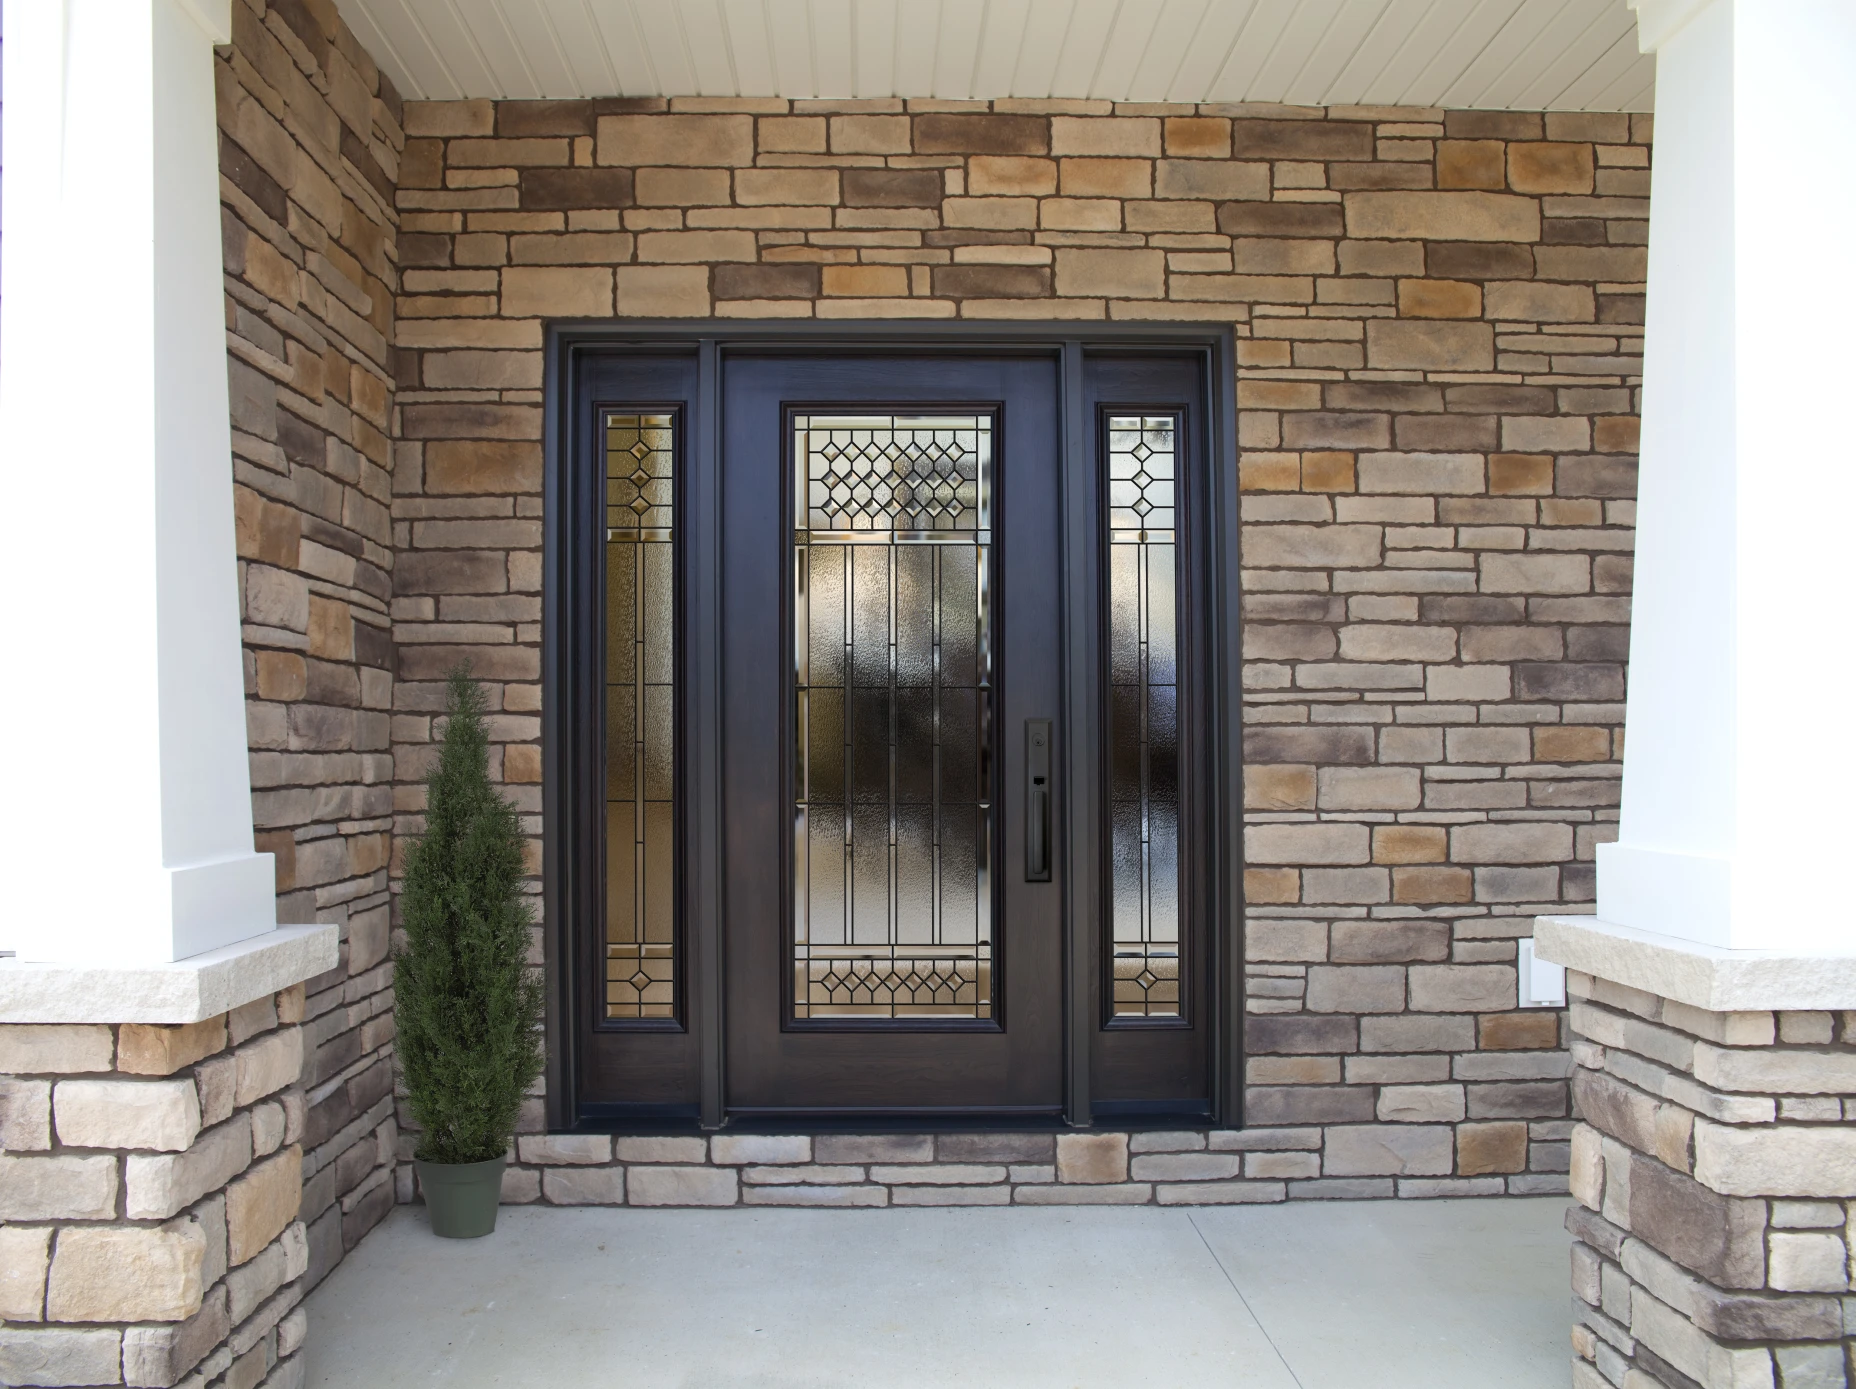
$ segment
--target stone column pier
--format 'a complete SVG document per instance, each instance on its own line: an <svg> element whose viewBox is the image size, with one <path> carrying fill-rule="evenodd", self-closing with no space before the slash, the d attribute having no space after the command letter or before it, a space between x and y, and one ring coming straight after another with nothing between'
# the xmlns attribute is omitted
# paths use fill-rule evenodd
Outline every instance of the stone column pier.
<svg viewBox="0 0 1856 1389"><path fill-rule="evenodd" d="M1847 152L1856 145L1856 11L1843 0L1635 0L1641 46L1658 57L1638 523L1622 809L1617 842L1597 849L1597 915L1539 919L1536 952L1568 968L1577 1116L1571 1156L1574 1385L1581 1389L1839 1389L1856 1379L1856 1312L1850 1259L1856 1203L1856 907L1848 873L1856 744L1836 734L1824 703L1847 689L1847 532L1856 492L1844 413L1856 365L1856 283L1843 271L1856 208Z"/></svg>

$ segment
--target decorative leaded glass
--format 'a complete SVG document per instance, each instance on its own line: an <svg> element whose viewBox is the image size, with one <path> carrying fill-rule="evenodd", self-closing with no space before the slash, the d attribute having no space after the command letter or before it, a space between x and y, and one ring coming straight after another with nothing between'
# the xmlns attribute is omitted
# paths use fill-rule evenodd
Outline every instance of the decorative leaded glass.
<svg viewBox="0 0 1856 1389"><path fill-rule="evenodd" d="M608 1018L670 1018L675 1015L674 768L674 713L673 416L661 414L610 414L606 416L606 837L606 1008Z"/></svg>
<svg viewBox="0 0 1856 1389"><path fill-rule="evenodd" d="M993 1016L991 682L992 418L984 416L808 416L795 418L795 634L793 1010L797 1019L986 1019Z"/></svg>
<svg viewBox="0 0 1856 1389"><path fill-rule="evenodd" d="M1111 416L1108 422L1108 494L1109 802L1111 829L1111 1008L1114 1018L1177 1018L1181 1015L1179 833L1180 818L1175 506L1177 419L1167 416Z"/></svg>

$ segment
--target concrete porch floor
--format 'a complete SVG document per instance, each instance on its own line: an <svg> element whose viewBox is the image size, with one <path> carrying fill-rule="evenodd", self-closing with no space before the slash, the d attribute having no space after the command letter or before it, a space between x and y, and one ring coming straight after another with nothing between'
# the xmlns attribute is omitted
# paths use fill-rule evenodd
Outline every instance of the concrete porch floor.
<svg viewBox="0 0 1856 1389"><path fill-rule="evenodd" d="M490 1239L456 1243L431 1237L422 1207L400 1207L309 1297L308 1384L316 1389L440 1383L451 1387L613 1385L732 1389L835 1389L839 1386L1222 1386L1238 1389L1562 1388L1568 1377L1566 1201L1561 1198L1303 1204L1264 1207L818 1210L666 1210L505 1207Z"/></svg>

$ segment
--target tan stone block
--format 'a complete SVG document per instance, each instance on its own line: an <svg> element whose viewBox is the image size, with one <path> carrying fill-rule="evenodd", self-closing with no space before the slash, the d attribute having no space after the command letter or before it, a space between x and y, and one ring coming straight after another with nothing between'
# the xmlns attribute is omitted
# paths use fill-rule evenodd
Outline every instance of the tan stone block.
<svg viewBox="0 0 1856 1389"><path fill-rule="evenodd" d="M1118 231L1121 226L1121 202L1099 199L1049 198L1039 204L1040 227L1046 230L1069 231Z"/></svg>
<svg viewBox="0 0 1856 1389"><path fill-rule="evenodd" d="M1520 1012L1488 1014L1479 1019L1478 1046L1485 1050L1509 1050L1538 1051L1553 1050L1560 1045L1558 1012L1550 1010L1528 1010Z"/></svg>
<svg viewBox="0 0 1856 1389"><path fill-rule="evenodd" d="M1399 867L1392 870L1392 894L1394 903L1414 905L1471 902L1473 894L1473 875L1465 868L1440 867Z"/></svg>
<svg viewBox="0 0 1856 1389"><path fill-rule="evenodd" d="M1056 282L1058 295L1067 296L1107 296L1125 298L1159 298L1165 295L1165 252L1157 250L1139 250L1059 248L1056 254Z"/></svg>
<svg viewBox="0 0 1856 1389"><path fill-rule="evenodd" d="M1222 159L1229 158L1231 147L1231 127L1229 119L1210 117L1168 117L1164 123L1164 150L1168 157Z"/></svg>
<svg viewBox="0 0 1856 1389"><path fill-rule="evenodd" d="M52 1229L0 1225L0 1319L16 1322L42 1322Z"/></svg>
<svg viewBox="0 0 1856 1389"><path fill-rule="evenodd" d="M53 1097L57 1129L61 1143L75 1147L182 1151L190 1146L202 1127L197 1089L189 1078L155 1081L68 1080L58 1083Z"/></svg>
<svg viewBox="0 0 1856 1389"><path fill-rule="evenodd" d="M1414 810L1423 800L1419 769L1406 767L1323 767L1318 772L1318 806L1324 810ZM1346 643L1349 629L1343 632L1342 658L1364 660L1397 659L1392 657L1349 652ZM1400 627L1389 627L1395 633L1407 630Z"/></svg>
<svg viewBox="0 0 1856 1389"><path fill-rule="evenodd" d="M1253 824L1246 827L1244 835L1246 860L1254 864L1341 866L1363 864L1370 860L1369 831L1365 825L1335 822L1310 823Z"/></svg>
<svg viewBox="0 0 1856 1389"><path fill-rule="evenodd" d="M1361 455L1358 467L1360 491L1367 492L1425 496L1439 494L1474 495L1485 490L1483 455L1470 453L1392 452L1370 452ZM1412 326L1447 329L1480 325L1421 324Z"/></svg>
<svg viewBox="0 0 1856 1389"><path fill-rule="evenodd" d="M770 153L824 153L827 147L827 120L822 117L787 117L763 117L758 123L757 133L759 150Z"/></svg>
<svg viewBox="0 0 1856 1389"><path fill-rule="evenodd" d="M111 1070L114 1051L114 1039L109 1027L100 1025L62 1025L0 1024L0 1073L15 1075L40 1074L71 1074Z"/></svg>
<svg viewBox="0 0 1856 1389"><path fill-rule="evenodd" d="M1301 460L1299 454L1246 452L1240 456L1240 490L1248 492L1257 491L1297 491L1301 484Z"/></svg>
<svg viewBox="0 0 1856 1389"><path fill-rule="evenodd" d="M1590 194L1594 185L1594 158L1592 145L1585 143L1541 142L1513 142L1507 148L1509 184L1516 192L1534 194Z"/></svg>
<svg viewBox="0 0 1856 1389"><path fill-rule="evenodd" d="M662 231L641 233L637 238L637 255L640 262L695 264L723 261L753 261L757 255L755 234L744 230L705 230L701 231Z"/></svg>
<svg viewBox="0 0 1856 1389"><path fill-rule="evenodd" d="M878 296L905 296L909 294L909 279L906 266L861 265L824 266L822 273L823 293L829 296L873 297Z"/></svg>
<svg viewBox="0 0 1856 1389"><path fill-rule="evenodd" d="M1316 784L1315 768L1311 766L1286 764L1253 764L1244 767L1245 805L1247 809L1280 811L1285 810L1311 810L1315 807Z"/></svg>
<svg viewBox="0 0 1856 1389"><path fill-rule="evenodd" d="M542 781L541 750L537 744L512 744L504 748L503 780L508 783L523 784L538 784Z"/></svg>
<svg viewBox="0 0 1856 1389"><path fill-rule="evenodd" d="M1374 368L1455 371L1485 371L1494 368L1494 332L1490 324L1420 320L1371 320L1366 325L1367 363Z"/></svg>
<svg viewBox="0 0 1856 1389"><path fill-rule="evenodd" d="M1398 282L1397 290L1399 314L1406 317L1427 318L1476 318L1482 315L1482 290L1477 284L1455 281L1423 279L1405 279Z"/></svg>
<svg viewBox="0 0 1856 1389"><path fill-rule="evenodd" d="M131 1220L166 1219L208 1194L219 1189L249 1165L252 1152L251 1128L248 1116L240 1114L216 1128L205 1131L186 1152L169 1155L131 1155L125 1163L126 1215ZM114 1167L111 1163L111 1214L114 1208Z"/></svg>
<svg viewBox="0 0 1856 1389"><path fill-rule="evenodd" d="M1610 758L1610 730L1600 727L1572 726L1543 726L1533 730L1533 756L1535 761L1570 763L1604 761Z"/></svg>
<svg viewBox="0 0 1856 1389"><path fill-rule="evenodd" d="M1640 419L1636 416L1608 416L1596 418L1593 422L1593 448L1599 453L1637 453L1640 445Z"/></svg>
<svg viewBox="0 0 1856 1389"><path fill-rule="evenodd" d="M1036 227L1038 204L1035 199L1023 197L949 197L942 205L943 224L950 229L1026 230Z"/></svg>
<svg viewBox="0 0 1856 1389"><path fill-rule="evenodd" d="M1003 156L976 156L968 162L967 193L976 196L1040 196L1057 192L1057 165L1055 161L1042 158Z"/></svg>
<svg viewBox="0 0 1856 1389"><path fill-rule="evenodd" d="M255 1257L296 1218L302 1195L302 1154L299 1146L292 1145L229 1184L226 1189L226 1209L229 1264L236 1267Z"/></svg>
<svg viewBox="0 0 1856 1389"><path fill-rule="evenodd" d="M587 1167L557 1166L543 1169L541 1173L540 1194L547 1202L558 1205L618 1205L624 1202L626 1191L626 1170L618 1167Z"/></svg>
<svg viewBox="0 0 1856 1389"><path fill-rule="evenodd" d="M1155 165L1155 198L1267 201L1271 194L1270 167L1265 163L1246 162L1164 159Z"/></svg>
<svg viewBox="0 0 1856 1389"><path fill-rule="evenodd" d="M308 597L308 640L310 655L331 660L351 660L354 652L353 617L348 604L340 600L312 594Z"/></svg>
<svg viewBox="0 0 1856 1389"><path fill-rule="evenodd" d="M1352 453L1329 451L1303 452L1301 459L1301 490L1308 492L1332 492L1349 493L1356 490L1356 457Z"/></svg>
<svg viewBox="0 0 1856 1389"><path fill-rule="evenodd" d="M403 109L403 128L408 136L450 137L459 136L487 136L494 133L495 125L494 117L495 103L487 100L408 102Z"/></svg>
<svg viewBox="0 0 1856 1389"><path fill-rule="evenodd" d="M224 1014L195 1023L173 1026L124 1024L119 1031L117 1069L130 1074L165 1076L223 1049L226 1044L226 1020ZM260 653L260 689L264 684L264 656L275 653ZM301 658L294 658L300 668Z"/></svg>
<svg viewBox="0 0 1856 1389"><path fill-rule="evenodd" d="M1075 198L1145 198L1152 194L1152 163L1144 159L1106 158L1078 158L1064 158L1060 163L1060 188L1063 196Z"/></svg>
<svg viewBox="0 0 1856 1389"><path fill-rule="evenodd" d="M51 1146L51 1104L52 1082L47 1080L24 1079L0 1075L0 1150L16 1152L48 1150Z"/></svg>
<svg viewBox="0 0 1856 1389"><path fill-rule="evenodd" d="M1344 194L1347 233L1350 237L1382 239L1417 239L1451 241L1534 242L1540 239L1540 206L1534 199L1502 194L1480 192L1368 191Z"/></svg>
<svg viewBox="0 0 1856 1389"><path fill-rule="evenodd" d="M1499 191L1505 189L1504 144L1498 140L1442 140L1436 146L1436 182L1439 189L1474 189Z"/></svg>
<svg viewBox="0 0 1856 1389"><path fill-rule="evenodd" d="M709 271L703 266L621 266L616 269L616 312L621 317L675 317L706 316L710 313Z"/></svg>
<svg viewBox="0 0 1856 1389"><path fill-rule="evenodd" d="M1377 864L1415 864L1441 862L1447 855L1447 833L1442 827L1413 825L1381 825L1373 828L1372 859Z"/></svg>
<svg viewBox="0 0 1856 1389"><path fill-rule="evenodd" d="M247 242L243 276L254 288L287 309L294 309L300 300L301 273L297 265L285 257L261 237L254 235Z"/></svg>
<svg viewBox="0 0 1856 1389"><path fill-rule="evenodd" d="M1550 495L1554 487L1554 459L1549 455L1498 453L1489 457L1489 492L1494 495Z"/></svg>
<svg viewBox="0 0 1856 1389"><path fill-rule="evenodd" d="M731 1206L737 1203L740 1177L735 1169L708 1167L640 1166L627 1172L627 1200L632 1206Z"/></svg>
<svg viewBox="0 0 1856 1389"><path fill-rule="evenodd" d="M529 267L508 267L501 272L501 312L508 317L605 317L612 315L613 271L605 268Z"/></svg>
<svg viewBox="0 0 1856 1389"><path fill-rule="evenodd" d="M425 446L425 491L435 495L533 493L539 490L541 479L541 450L539 444L523 441L435 440Z"/></svg>
<svg viewBox="0 0 1856 1389"><path fill-rule="evenodd" d="M1128 1136L1123 1133L1059 1134L1057 1138L1057 1177L1061 1184L1107 1184L1125 1182L1128 1175Z"/></svg>
<svg viewBox="0 0 1856 1389"><path fill-rule="evenodd" d="M775 169L743 169L734 174L736 200L743 205L826 206L836 205L839 200L839 171L828 169L779 168Z"/></svg>
<svg viewBox="0 0 1856 1389"><path fill-rule="evenodd" d="M304 1056L301 1028L287 1028L266 1034L242 1047L235 1053L236 1075L235 1104L243 1107L296 1083L301 1075Z"/></svg>
<svg viewBox="0 0 1856 1389"><path fill-rule="evenodd" d="M830 117L830 148L834 154L907 154L911 148L911 122L907 115L853 115Z"/></svg>
<svg viewBox="0 0 1856 1389"><path fill-rule="evenodd" d="M74 1156L70 1155L22 1156L0 1153L0 1221L107 1220L115 1218L117 1184L117 1159L112 1156Z"/></svg>
<svg viewBox="0 0 1856 1389"><path fill-rule="evenodd" d="M1059 155L1093 155L1156 156L1161 153L1161 123L1159 119L1143 117L1110 117L1106 118L1057 116L1050 119L1050 152Z"/></svg>
<svg viewBox="0 0 1856 1389"><path fill-rule="evenodd" d="M1592 322L1595 317L1595 299L1591 286L1548 284L1531 281L1498 281L1484 285L1485 316L1492 320L1528 322Z"/></svg>
<svg viewBox="0 0 1856 1389"><path fill-rule="evenodd" d="M47 1320L64 1322L176 1322L192 1316L202 1305L206 1239L199 1225L188 1221L167 1228L66 1228L60 1232L47 1286Z"/></svg>
<svg viewBox="0 0 1856 1389"><path fill-rule="evenodd" d="M1527 1126L1524 1122L1461 1123L1456 1129L1458 1174L1462 1176L1516 1173L1524 1171L1527 1165Z"/></svg>
<svg viewBox="0 0 1856 1389"><path fill-rule="evenodd" d="M637 170L635 177L635 200L640 207L679 207L725 205L731 201L730 171L726 169L690 168L645 168Z"/></svg>
<svg viewBox="0 0 1856 1389"><path fill-rule="evenodd" d="M1323 239L1237 238L1232 244L1232 264L1237 273L1248 275L1331 275L1335 268L1333 243ZM1358 337L1356 328L1347 331L1344 335Z"/></svg>
<svg viewBox="0 0 1856 1389"><path fill-rule="evenodd" d="M688 115L652 114L602 116L597 119L595 160L599 165L713 167L752 165L754 157L754 118L747 115Z"/></svg>
<svg viewBox="0 0 1856 1389"><path fill-rule="evenodd" d="M1290 868L1276 868L1264 869L1246 868L1244 876L1246 901L1252 904L1281 904L1298 902L1300 897L1300 876L1297 870Z"/></svg>

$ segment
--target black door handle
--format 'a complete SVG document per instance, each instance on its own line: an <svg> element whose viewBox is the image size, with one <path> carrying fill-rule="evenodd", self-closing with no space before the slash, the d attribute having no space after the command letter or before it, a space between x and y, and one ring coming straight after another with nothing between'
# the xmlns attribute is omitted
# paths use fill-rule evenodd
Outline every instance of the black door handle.
<svg viewBox="0 0 1856 1389"><path fill-rule="evenodd" d="M1051 882L1051 719L1027 719L1026 724L1026 810L1025 841L1026 849L1025 878L1027 882Z"/></svg>

